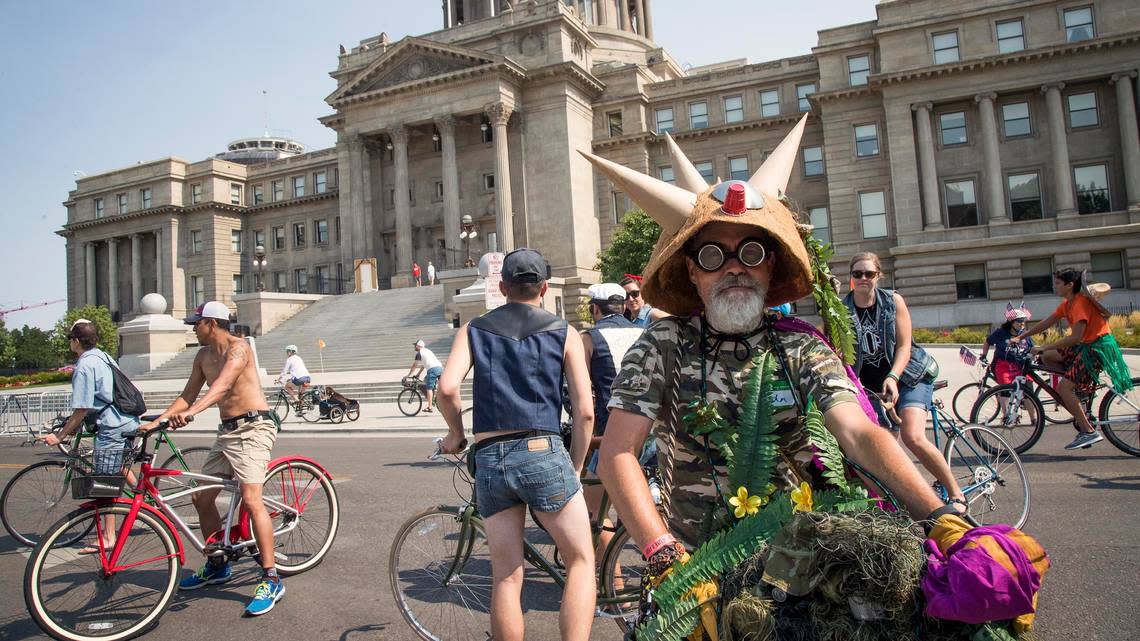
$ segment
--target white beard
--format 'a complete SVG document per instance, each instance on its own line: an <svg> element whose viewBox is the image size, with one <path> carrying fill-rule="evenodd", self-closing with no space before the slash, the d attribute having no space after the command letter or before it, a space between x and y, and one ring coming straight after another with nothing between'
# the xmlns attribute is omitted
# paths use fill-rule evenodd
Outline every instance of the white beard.
<svg viewBox="0 0 1140 641"><path fill-rule="evenodd" d="M706 306L706 317L712 327L719 332L730 334L742 334L750 332L759 327L763 319L767 289L762 284L748 276L727 276L712 287ZM734 290L725 292L724 290L739 285L750 287L751 291Z"/></svg>

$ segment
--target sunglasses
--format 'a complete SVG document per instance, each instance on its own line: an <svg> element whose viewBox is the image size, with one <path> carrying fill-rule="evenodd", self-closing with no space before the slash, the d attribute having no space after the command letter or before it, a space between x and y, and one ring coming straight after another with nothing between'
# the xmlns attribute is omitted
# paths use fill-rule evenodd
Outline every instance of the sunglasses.
<svg viewBox="0 0 1140 641"><path fill-rule="evenodd" d="M641 290L631 290L627 292L626 297L627 300L638 299L641 294Z"/></svg>
<svg viewBox="0 0 1140 641"><path fill-rule="evenodd" d="M758 266L765 260L767 253L765 248L761 241L756 239L746 239L739 245L735 251L730 252L717 242L709 242L700 246L694 251L690 252L689 256L694 260L699 268L707 272L715 272L721 269L730 259L735 258L746 267L753 268Z"/></svg>
<svg viewBox="0 0 1140 641"><path fill-rule="evenodd" d="M851 272L851 278L858 280L866 278L867 279L873 279L879 275L879 271L869 270L865 271L861 270L855 270Z"/></svg>

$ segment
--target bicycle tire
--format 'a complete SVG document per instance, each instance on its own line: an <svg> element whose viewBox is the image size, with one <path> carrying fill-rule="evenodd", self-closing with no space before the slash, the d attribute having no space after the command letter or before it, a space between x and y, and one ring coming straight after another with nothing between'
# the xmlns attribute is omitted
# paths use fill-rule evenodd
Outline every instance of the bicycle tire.
<svg viewBox="0 0 1140 641"><path fill-rule="evenodd" d="M25 546L35 546L56 522L79 506L79 501L72 499L67 462L54 460L39 462L25 467L9 480L0 496L0 519L5 529L16 541ZM74 541L63 540L59 543L66 546ZM84 533L75 533L75 539L82 537Z"/></svg>
<svg viewBox="0 0 1140 641"><path fill-rule="evenodd" d="M433 507L415 515L403 524L394 539L389 556L389 576L391 590L402 616L418 637L427 641L485 641L490 630L491 561L484 531L478 520L472 519L465 521L470 527L464 532L462 516L454 511ZM445 583L444 578L468 544L471 552L465 556L460 569Z"/></svg>
<svg viewBox="0 0 1140 641"><path fill-rule="evenodd" d="M1118 399L1123 399L1124 403L1118 418L1122 418L1130 416L1135 417L1136 421L1130 424L1120 424L1116 426L1107 423L1100 426L1104 435L1115 447L1132 456L1140 457L1140 414L1127 404L1140 408L1140 378L1132 378L1133 389L1127 395L1123 396L1110 389L1102 399L1098 412L1098 420L1107 421L1111 419L1112 405Z"/></svg>
<svg viewBox="0 0 1140 641"><path fill-rule="evenodd" d="M964 423L968 422L970 413L978 398L983 390L981 383L976 382L963 385L956 391L952 399L952 410L955 417L959 422Z"/></svg>
<svg viewBox="0 0 1140 641"><path fill-rule="evenodd" d="M1002 397L1008 397L1016 388L1014 384L991 387L982 393L972 410L969 423L989 428L990 432L1001 435L1003 443L1011 445L1018 454L1022 454L1029 450L1041 437L1044 427L1043 409L1038 398L1022 389L1022 396L1016 422L1005 422ZM975 433L976 442L988 452L994 453L990 448L998 445L984 443L985 433Z"/></svg>
<svg viewBox="0 0 1140 641"><path fill-rule="evenodd" d="M284 395L279 393L275 398L272 410L276 413L280 421L284 422L289 416L291 408L291 404L288 398Z"/></svg>
<svg viewBox="0 0 1140 641"><path fill-rule="evenodd" d="M319 400L307 394L299 402L295 412L299 416L307 422L314 423L320 420Z"/></svg>
<svg viewBox="0 0 1140 641"><path fill-rule="evenodd" d="M304 460L286 459L275 465L267 473L262 495L281 502L300 511L300 517L295 528L289 532L275 536L276 567L281 575L292 575L311 569L320 563L330 550L339 526L339 502L335 487L330 476L318 467ZM289 517L285 513L267 506L276 531L284 526Z"/></svg>
<svg viewBox="0 0 1140 641"><path fill-rule="evenodd" d="M200 473L213 448L203 446L198 446L187 448L179 448L177 454L171 454L160 466L167 469L180 469L184 471ZM198 528L198 516L192 500L193 495L187 495L166 503L172 509L189 525L194 528ZM155 478L155 484L160 493L167 494L196 486L198 481L177 476L163 476ZM178 453L182 455L182 461L179 460Z"/></svg>
<svg viewBox="0 0 1140 641"><path fill-rule="evenodd" d="M640 588L645 567L645 562L637 545L631 538L624 526L619 525L613 537L603 553L602 559L599 592L605 599L623 599L617 604L599 604L598 608L612 618L623 633L629 632L635 627L640 597ZM620 582L618 581L620 565ZM632 604L632 609L627 604Z"/></svg>
<svg viewBox="0 0 1140 641"><path fill-rule="evenodd" d="M358 402L348 408L345 413L345 415L349 421L355 421L359 419L360 415L360 406Z"/></svg>
<svg viewBox="0 0 1140 641"><path fill-rule="evenodd" d="M169 605L177 586L180 567L176 537L159 518L144 510L139 512L119 559L120 568L107 579L103 578L101 554L78 555L71 549L56 545L56 538L67 538L72 529L89 532L80 543L98 546L98 534L92 532L95 521L106 516L117 516L116 527L130 511L129 506L115 504L81 508L59 520L32 552L26 567L24 582L24 596L27 609L42 630L56 639L67 641L121 641L141 635L155 626ZM138 613L112 611L117 607L134 608Z"/></svg>
<svg viewBox="0 0 1140 641"><path fill-rule="evenodd" d="M328 416L330 421L337 424L341 423L345 419L345 414L344 410L337 406L329 407Z"/></svg>
<svg viewBox="0 0 1140 641"><path fill-rule="evenodd" d="M402 414L409 417L418 415L422 409L423 405L423 398L417 389L408 388L401 391L398 396L397 401L398 407Z"/></svg>
<svg viewBox="0 0 1140 641"><path fill-rule="evenodd" d="M997 433L986 427L975 425L967 425L949 438L943 452L945 458L960 487L966 492L969 516L980 525L1003 523L1021 529L1028 520L1031 503L1030 485L1020 458L1014 448ZM991 444L992 450L983 446L984 455L970 445L970 441L980 444L984 442ZM970 485L980 485L979 489L967 491Z"/></svg>

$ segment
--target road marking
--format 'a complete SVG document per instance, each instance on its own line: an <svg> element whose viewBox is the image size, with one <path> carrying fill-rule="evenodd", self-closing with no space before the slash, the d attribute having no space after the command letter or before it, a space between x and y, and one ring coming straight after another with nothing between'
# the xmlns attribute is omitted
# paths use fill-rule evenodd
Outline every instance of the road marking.
<svg viewBox="0 0 1140 641"><path fill-rule="evenodd" d="M0 463L0 469L21 469L27 466L29 464L27 464Z"/></svg>

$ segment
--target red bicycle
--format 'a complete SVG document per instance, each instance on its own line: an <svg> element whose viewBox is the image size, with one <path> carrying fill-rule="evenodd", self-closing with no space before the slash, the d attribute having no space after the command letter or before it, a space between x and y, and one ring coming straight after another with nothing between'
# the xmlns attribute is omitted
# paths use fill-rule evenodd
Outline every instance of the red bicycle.
<svg viewBox="0 0 1140 641"><path fill-rule="evenodd" d="M152 454L146 450L149 437L167 427L163 421L159 430L142 434L138 449L116 452L117 460L96 465L96 469L127 470L133 460L142 463L132 499L120 497L125 475L85 475L72 480L73 495L88 501L50 527L29 557L24 578L24 593L27 610L46 633L58 639L73 641L117 641L132 638L154 628L172 600L185 561L183 538L201 553L226 556L229 560L258 555L251 522L236 481L181 470L151 467ZM280 575L296 574L316 566L330 550L339 524L339 504L331 476L319 463L306 457L286 456L270 461L262 497L273 522L276 564ZM230 498L223 528L202 540L171 506L177 499L218 488ZM158 478L181 477L182 484L160 491Z"/></svg>

